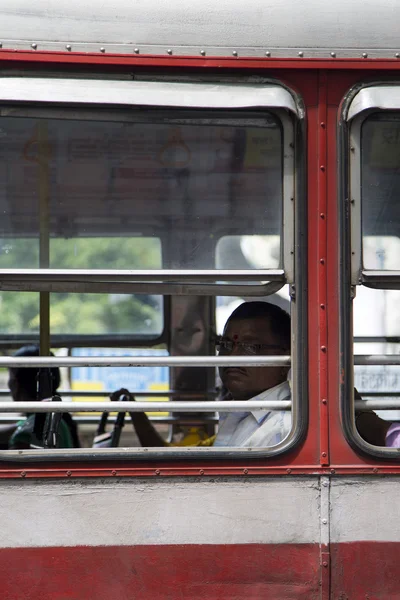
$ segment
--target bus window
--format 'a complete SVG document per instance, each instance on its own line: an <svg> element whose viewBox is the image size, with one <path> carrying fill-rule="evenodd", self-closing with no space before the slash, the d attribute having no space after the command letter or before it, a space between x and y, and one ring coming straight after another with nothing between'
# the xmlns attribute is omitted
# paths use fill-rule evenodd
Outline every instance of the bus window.
<svg viewBox="0 0 400 600"><path fill-rule="evenodd" d="M397 267L400 248L400 217L398 200L400 192L400 112L377 110L379 96L386 91L382 88L365 88L352 101L349 112L353 119L350 126L350 163L351 215L352 283L355 287L353 307L354 359L354 384L357 391L353 418L357 431L353 430L353 435L361 434L363 448L370 450L375 446L388 453L392 447L400 446L400 394L400 363L399 359L400 325L399 303L400 299L400 272ZM389 108L392 101L396 99L397 89L393 86L386 89Z"/></svg>
<svg viewBox="0 0 400 600"><path fill-rule="evenodd" d="M102 82L71 80L70 100L83 85L86 97L71 109L65 99L65 83L53 78L51 104L17 105L8 100L1 122L0 208L2 212L0 267L2 278L2 303L7 304L9 316L1 321L3 346L10 351L26 340L40 342L42 356L36 360L3 359L3 366L62 365L70 369L71 386L63 408L84 417L85 410L97 413L110 409L132 411L133 424L143 423L144 413L156 413L174 428L167 454L163 438L156 457L179 454L184 430L176 425L192 420L203 424L205 433L213 439L217 412L233 415L239 410L250 416L248 399L257 413L255 431L272 416L285 425L276 433L271 424L268 441L248 444L254 456L279 454L298 442L306 429L305 393L306 285L303 252L296 254L295 232L306 226L302 192L295 179L295 167L303 168L295 146L302 143L301 114L292 95L278 85L185 83L117 81L104 89ZM291 317L274 309L249 307L258 313L238 319L282 321L282 332L269 324L253 330L254 339L245 336L236 322L230 339L218 339L216 328L219 310L228 298L271 301L291 309ZM231 384L229 399L215 391L216 365L237 375L253 368L251 393ZM223 456L229 436L221 443L221 421L216 441L184 451L184 457L203 451L211 458ZM118 401L124 396L124 405L104 403L104 396L132 381L126 369L143 370L142 384L112 397ZM13 321L13 306L24 303L26 317ZM45 358L51 347L63 349L66 358ZM27 89L35 102L35 78L27 80ZM268 372L268 384L260 377L262 389L254 388L259 375ZM231 443L240 455L247 443ZM116 456L111 450L95 448L93 452ZM45 410L56 413L62 409L54 403ZM154 373L150 368L162 369L162 382ZM91 399L83 407L72 399ZM105 91L98 107L100 87ZM6 84L12 88L15 79L9 78ZM105 364L109 370L107 377L101 370Z"/></svg>

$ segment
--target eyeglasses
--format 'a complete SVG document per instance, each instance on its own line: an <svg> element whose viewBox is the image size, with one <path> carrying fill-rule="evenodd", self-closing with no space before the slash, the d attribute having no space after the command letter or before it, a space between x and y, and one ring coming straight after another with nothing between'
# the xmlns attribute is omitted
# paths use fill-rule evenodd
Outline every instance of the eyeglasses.
<svg viewBox="0 0 400 600"><path fill-rule="evenodd" d="M246 342L238 342L223 338L217 338L216 343L216 348L219 354L221 355L231 354L236 347L241 355L260 355L268 351L285 350L282 346L271 344L266 344Z"/></svg>

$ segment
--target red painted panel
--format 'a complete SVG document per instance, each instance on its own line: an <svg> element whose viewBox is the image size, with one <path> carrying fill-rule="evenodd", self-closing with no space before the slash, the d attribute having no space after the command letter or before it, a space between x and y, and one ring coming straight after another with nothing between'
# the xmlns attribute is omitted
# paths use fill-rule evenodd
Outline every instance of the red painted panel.
<svg viewBox="0 0 400 600"><path fill-rule="evenodd" d="M392 542L364 542L359 542L336 544L331 544L331 565L332 579L331 586L332 594L331 598L335 600L398 600L400 596L400 543Z"/></svg>
<svg viewBox="0 0 400 600"><path fill-rule="evenodd" d="M0 550L0 587L2 600L101 600L244 600L315 600L320 598L320 585L319 548L318 544L292 545L184 545L109 547L6 548Z"/></svg>

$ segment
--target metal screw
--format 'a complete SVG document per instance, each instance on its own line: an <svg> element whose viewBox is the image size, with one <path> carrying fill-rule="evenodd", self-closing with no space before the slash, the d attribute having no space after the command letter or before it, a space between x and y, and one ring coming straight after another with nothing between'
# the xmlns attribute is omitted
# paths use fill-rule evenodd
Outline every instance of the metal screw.
<svg viewBox="0 0 400 600"><path fill-rule="evenodd" d="M232 53L233 56L237 57L238 55L238 53L235 49Z"/></svg>
<svg viewBox="0 0 400 600"><path fill-rule="evenodd" d="M330 55L333 59L334 58L336 57L336 52L331 52Z"/></svg>
<svg viewBox="0 0 400 600"><path fill-rule="evenodd" d="M139 52L139 48L135 48L134 51L135 54L139 54L140 50Z"/></svg>
<svg viewBox="0 0 400 600"><path fill-rule="evenodd" d="M71 471L67 471L66 474L67 477L69 477L73 474L72 473Z"/></svg>
<svg viewBox="0 0 400 600"><path fill-rule="evenodd" d="M105 48L103 47L101 47L100 50L101 53L105 53Z"/></svg>
<svg viewBox="0 0 400 600"><path fill-rule="evenodd" d="M206 55L206 51L205 50L201 50L200 52L201 56L205 56Z"/></svg>
<svg viewBox="0 0 400 600"><path fill-rule="evenodd" d="M327 453L326 452L322 452L322 455L321 455L324 459L327 455Z"/></svg>
<svg viewBox="0 0 400 600"><path fill-rule="evenodd" d="M323 520L322 518L322 524L325 524L326 525L328 521L327 520L325 517Z"/></svg>
<svg viewBox="0 0 400 600"><path fill-rule="evenodd" d="M299 57L303 57L304 55L303 51L299 51L298 54Z"/></svg>
<svg viewBox="0 0 400 600"><path fill-rule="evenodd" d="M112 470L111 473L112 476L116 476L117 473L116 470Z"/></svg>
<svg viewBox="0 0 400 600"><path fill-rule="evenodd" d="M173 53L172 49L168 49L167 52L168 55L172 55Z"/></svg>
<svg viewBox="0 0 400 600"><path fill-rule="evenodd" d="M327 561L323 561L323 567L326 567L324 568L328 567L328 562Z"/></svg>
<svg viewBox="0 0 400 600"><path fill-rule="evenodd" d="M291 474L292 471L289 467L287 470L287 474Z"/></svg>
<svg viewBox="0 0 400 600"><path fill-rule="evenodd" d="M336 473L335 469L332 469L330 470L331 474L335 474Z"/></svg>
<svg viewBox="0 0 400 600"><path fill-rule="evenodd" d="M368 58L368 53L364 52L362 55L362 56L364 59Z"/></svg>
<svg viewBox="0 0 400 600"><path fill-rule="evenodd" d="M156 469L155 472L156 475L160 475L160 470L158 469Z"/></svg>
<svg viewBox="0 0 400 600"><path fill-rule="evenodd" d="M31 45L32 49L36 50L37 48L37 44L36 43L32 43Z"/></svg>
<svg viewBox="0 0 400 600"><path fill-rule="evenodd" d="M271 56L271 52L270 51L266 51L265 54L266 57L270 57Z"/></svg>
<svg viewBox="0 0 400 600"><path fill-rule="evenodd" d="M200 475L204 475L204 470L202 469L200 469L199 472Z"/></svg>
<svg viewBox="0 0 400 600"><path fill-rule="evenodd" d="M373 472L376 473L378 472L378 468L374 467L376 468L373 468Z"/></svg>
<svg viewBox="0 0 400 600"><path fill-rule="evenodd" d="M70 44L67 44L66 46L66 50L69 51L71 51L72 47Z"/></svg>
<svg viewBox="0 0 400 600"><path fill-rule="evenodd" d="M400 58L400 53L396 53L395 56L397 59Z"/></svg>
<svg viewBox="0 0 400 600"><path fill-rule="evenodd" d="M26 471L22 471L20 474L20 475L22 478L26 477Z"/></svg>
<svg viewBox="0 0 400 600"><path fill-rule="evenodd" d="M248 470L246 467L243 471L243 472L246 476L248 474Z"/></svg>

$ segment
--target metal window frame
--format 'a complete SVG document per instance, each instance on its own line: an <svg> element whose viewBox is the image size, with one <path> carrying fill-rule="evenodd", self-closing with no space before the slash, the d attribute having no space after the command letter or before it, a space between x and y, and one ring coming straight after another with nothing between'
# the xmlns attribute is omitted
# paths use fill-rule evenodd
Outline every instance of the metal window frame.
<svg viewBox="0 0 400 600"><path fill-rule="evenodd" d="M354 355L353 344L353 302L358 284L377 289L400 289L400 272L388 271L364 270L362 257L361 198L361 131L363 123L371 113L400 110L400 82L379 82L360 83L350 90L343 101L338 125L338 160L339 168L338 203L339 225L339 279L340 318L339 345L340 351L338 380L343 432L350 446L362 454L388 460L400 460L400 449L388 448L375 446L365 441L357 431L355 420L355 410L385 408L391 407L392 403L386 400L381 406L378 401L356 401L354 397L354 369L348 367L353 364L400 364L397 355L361 356Z"/></svg>
<svg viewBox="0 0 400 600"><path fill-rule="evenodd" d="M265 109L277 116L283 129L283 225L282 229L283 271L272 277L269 289L262 283L262 295L275 292L286 283L290 284L293 310L292 315L292 364L292 429L283 442L271 448L202 448L150 449L146 448L33 451L0 451L0 458L12 462L46 462L70 460L147 460L151 458L159 460L205 458L211 460L218 458L261 458L277 456L287 451L299 443L306 433L308 420L307 385L307 272L305 267L307 259L306 237L304 233L307 227L307 209L305 201L306 178L304 149L305 139L305 114L302 100L279 82L243 82L243 78L227 83L199 83L195 76L190 82L146 81L142 82L110 81L93 80L57 78L31 78L5 77L0 86L0 102L19 104L33 103L36 109L41 106L57 107L57 103L71 105L70 98L74 97L74 105L132 108L140 103L140 107L175 108L179 110L190 108L201 109L258 110ZM56 281L55 273L49 274L50 281L38 291L54 291L50 285ZM207 290L207 295L221 295L221 283ZM120 91L131 91L135 86L140 92L139 96L129 98ZM240 286L240 292L255 295L257 290L248 286ZM268 282L270 271L265 269L260 275L262 282ZM197 272L192 272L187 275L191 282L197 284ZM34 284L40 285L40 274L32 275ZM13 90L4 95L4 89L11 82ZM200 357L210 359L213 366L219 361L216 357ZM221 275L215 270L212 277L221 281ZM246 272L249 279L254 282L254 272ZM190 289L179 284L185 296ZM108 279L99 281L98 285L108 284ZM199 288L192 288L192 293L199 294ZM267 357L281 361L286 357ZM198 96L182 94L188 91ZM167 287L161 285L164 295ZM296 271L296 288L293 282ZM169 94L166 99L161 92ZM23 270L28 277L29 270ZM62 287L69 282L63 281ZM133 285L129 282L130 292Z"/></svg>

